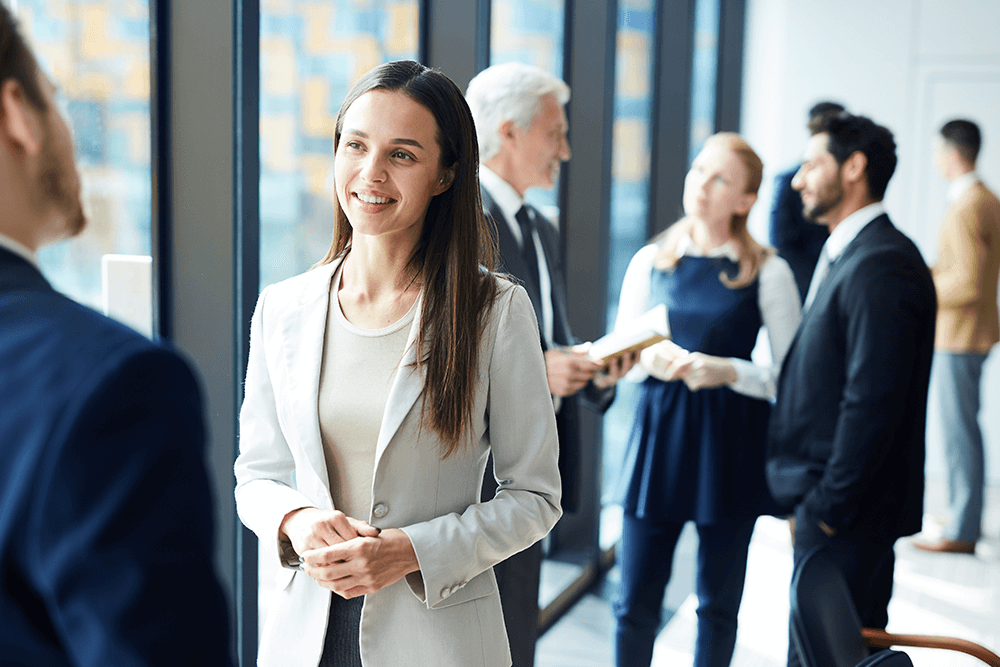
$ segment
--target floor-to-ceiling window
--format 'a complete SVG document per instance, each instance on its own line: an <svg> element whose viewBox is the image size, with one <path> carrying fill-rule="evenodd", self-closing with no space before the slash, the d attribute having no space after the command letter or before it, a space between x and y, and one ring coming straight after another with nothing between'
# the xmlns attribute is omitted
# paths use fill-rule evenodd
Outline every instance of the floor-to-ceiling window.
<svg viewBox="0 0 1000 667"><path fill-rule="evenodd" d="M611 215L609 232L607 330L614 328L622 280L632 255L648 241L649 203L652 140L653 78L655 69L656 5L649 0L620 0L617 24ZM605 414L603 437L601 547L606 549L615 543L620 533L620 520L615 505L615 493L637 394L637 386L624 381L619 386L615 402Z"/></svg>
<svg viewBox="0 0 1000 667"><path fill-rule="evenodd" d="M507 62L519 62L537 66L560 78L564 78L563 64L564 52L565 0L490 0L490 34L489 65ZM524 197L558 223L558 200L559 186L558 182L550 189L531 188Z"/></svg>
<svg viewBox="0 0 1000 667"><path fill-rule="evenodd" d="M561 77L563 72L565 0L490 0L490 64L509 62L520 62L537 66Z"/></svg>
<svg viewBox="0 0 1000 667"><path fill-rule="evenodd" d="M336 0L322 3L304 0L264 0L261 4L260 29L260 281L263 286L305 271L323 256L331 240L333 201L333 139L339 107L350 87L364 73L384 61L416 58L418 50L419 1L415 0Z"/></svg>
<svg viewBox="0 0 1000 667"><path fill-rule="evenodd" d="M700 151L706 139L716 131L716 104L719 58L718 44L720 24L720 0L697 0L695 6L694 45L693 52L690 141L688 158L691 162Z"/></svg>
<svg viewBox="0 0 1000 667"><path fill-rule="evenodd" d="M102 257L110 254L148 256L151 251L152 190L150 108L150 21L148 0L95 0L83 3L66 0L18 0L10 4L36 52L42 67L58 86L57 100L73 131L84 206L90 223L82 234L70 241L45 248L39 253L43 271L57 289L99 310L103 307ZM140 299L148 310L152 287L147 281Z"/></svg>

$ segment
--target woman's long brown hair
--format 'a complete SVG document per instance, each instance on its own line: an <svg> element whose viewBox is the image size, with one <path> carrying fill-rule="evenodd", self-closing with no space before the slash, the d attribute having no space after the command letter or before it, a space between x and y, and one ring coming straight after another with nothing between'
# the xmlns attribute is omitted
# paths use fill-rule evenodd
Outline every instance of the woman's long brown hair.
<svg viewBox="0 0 1000 667"><path fill-rule="evenodd" d="M744 287L752 283L757 277L766 258L773 254L773 250L760 245L751 235L747 226L748 214L733 214L730 224L730 235L736 249L739 260L739 273L732 279L724 272L720 273L720 279L726 286L734 289ZM706 146L712 143L721 143L738 156L745 168L747 180L744 192L748 194L757 194L762 178L763 168L761 159L739 134L728 132L722 132L711 136L705 141ZM656 236L652 241L660 246L653 264L657 269L666 271L674 268L678 262L677 249L680 240L691 232L694 221L688 217L684 217Z"/></svg>
<svg viewBox="0 0 1000 667"><path fill-rule="evenodd" d="M362 95L376 89L404 94L428 109L437 121L441 168L455 170L451 188L431 199L420 238L409 262L424 290L417 340L417 365L425 368L422 417L443 441L442 458L446 458L471 441L472 413L481 343L488 315L499 292L493 273L496 253L482 207L478 177L478 145L473 119L460 89L441 72L412 61L396 61L380 65L363 76L346 96L337 118L334 151L339 145L344 117L350 105ZM352 229L342 208L336 200L332 245L318 265L327 264L350 252Z"/></svg>

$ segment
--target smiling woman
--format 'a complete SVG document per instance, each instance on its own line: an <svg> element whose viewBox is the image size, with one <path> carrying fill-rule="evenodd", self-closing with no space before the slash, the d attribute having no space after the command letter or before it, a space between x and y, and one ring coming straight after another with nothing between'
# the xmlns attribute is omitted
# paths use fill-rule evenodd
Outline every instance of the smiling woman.
<svg viewBox="0 0 1000 667"><path fill-rule="evenodd" d="M336 126L334 232L330 251L311 271L264 289L253 317L245 399L241 413L236 495L239 514L284 569L264 626L258 665L434 664L449 667L508 667L510 656L493 565L543 538L561 514L555 423L532 305L523 289L493 275L491 241L479 198L477 141L471 115L460 90L445 75L409 60L377 66L356 84L341 107ZM493 501L479 503L485 463L491 453L499 489Z"/></svg>
<svg viewBox="0 0 1000 667"><path fill-rule="evenodd" d="M428 109L403 93L375 90L365 94L351 105L344 116L344 126L335 155L335 179L338 202L350 221L354 235L354 251L373 252L372 242L390 252L397 251L398 257L405 265L422 230L425 213L432 198L447 190L453 180L454 168L446 169L440 165L440 149L436 141L437 123Z"/></svg>

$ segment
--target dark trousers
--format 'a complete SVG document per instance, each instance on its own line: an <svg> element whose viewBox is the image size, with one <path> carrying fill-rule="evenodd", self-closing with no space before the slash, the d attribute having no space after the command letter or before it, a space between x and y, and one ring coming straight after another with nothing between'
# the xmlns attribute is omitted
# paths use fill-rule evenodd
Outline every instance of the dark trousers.
<svg viewBox="0 0 1000 667"><path fill-rule="evenodd" d="M365 596L347 600L333 593L324 647L319 667L362 667L360 652L360 618Z"/></svg>
<svg viewBox="0 0 1000 667"><path fill-rule="evenodd" d="M538 542L494 566L512 659L512 667L533 667L539 615L538 598L542 556L542 543ZM493 471L493 460L491 456L486 467L481 498L484 503L495 497L497 484Z"/></svg>
<svg viewBox="0 0 1000 667"><path fill-rule="evenodd" d="M796 514L795 538L793 552L795 566L805 554L816 548L821 549L843 574L846 580L856 609L864 627L885 628L888 620L887 610L892 591L894 563L893 541L871 542L844 534L829 536L824 533L815 518L808 516L800 505ZM801 667L802 663L790 636L788 667Z"/></svg>
<svg viewBox="0 0 1000 667"><path fill-rule="evenodd" d="M617 667L649 667L656 635L660 626L664 593L671 575L673 554L684 523L643 519L626 514L623 518L623 527L618 560L621 577L618 595L613 607L616 618L615 657ZM729 665L736 642L737 615L744 587L748 547L756 519L743 518L707 525L697 525L699 544L697 564L698 627L694 663L695 667L724 667Z"/></svg>
<svg viewBox="0 0 1000 667"><path fill-rule="evenodd" d="M542 552L541 542L537 542L527 549L494 566L512 658L512 667L533 667L539 615L538 598Z"/></svg>

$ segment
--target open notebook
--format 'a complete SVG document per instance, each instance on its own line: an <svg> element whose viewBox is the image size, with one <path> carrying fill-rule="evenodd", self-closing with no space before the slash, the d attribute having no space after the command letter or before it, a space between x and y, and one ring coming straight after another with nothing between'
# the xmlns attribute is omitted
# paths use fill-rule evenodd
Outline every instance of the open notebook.
<svg viewBox="0 0 1000 667"><path fill-rule="evenodd" d="M669 328L665 304L659 304L626 325L616 329L592 343L588 350L588 354L593 360L606 362L611 358L626 352L638 351L664 340L670 339Z"/></svg>

